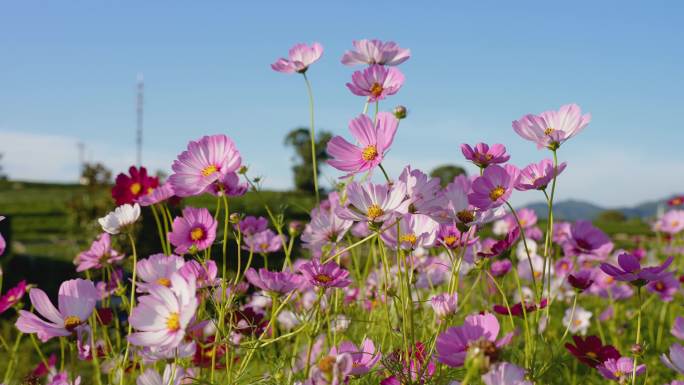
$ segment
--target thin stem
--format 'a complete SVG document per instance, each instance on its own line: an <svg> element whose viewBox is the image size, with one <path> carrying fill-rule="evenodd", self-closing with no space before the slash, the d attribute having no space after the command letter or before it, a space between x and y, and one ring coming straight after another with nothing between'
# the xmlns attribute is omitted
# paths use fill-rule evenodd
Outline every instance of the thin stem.
<svg viewBox="0 0 684 385"><path fill-rule="evenodd" d="M641 334L642 312L642 299L641 286L637 286L637 297L638 305L637 322L636 343L637 347L640 343ZM634 358L632 374L632 385L636 385L636 372L637 366L638 354L634 353Z"/></svg>
<svg viewBox="0 0 684 385"><path fill-rule="evenodd" d="M135 243L131 234L129 233L127 234L131 245L133 254L133 271L131 289L130 299L129 303L128 322L128 328L127 335L130 335L132 331L132 326L130 322L130 318L135 302L136 281L137 277L137 255ZM123 368L125 368L128 358L130 347L130 341L127 340L126 345L124 356L122 362ZM124 383L124 376L122 375L120 380L120 384Z"/></svg>
<svg viewBox="0 0 684 385"><path fill-rule="evenodd" d="M310 130L311 152L313 173L313 177L316 200L317 204L320 202L317 173L316 149L315 142L314 115L314 101L312 89L306 73L304 71L303 75L306 85L308 93L309 98L310 118Z"/></svg>

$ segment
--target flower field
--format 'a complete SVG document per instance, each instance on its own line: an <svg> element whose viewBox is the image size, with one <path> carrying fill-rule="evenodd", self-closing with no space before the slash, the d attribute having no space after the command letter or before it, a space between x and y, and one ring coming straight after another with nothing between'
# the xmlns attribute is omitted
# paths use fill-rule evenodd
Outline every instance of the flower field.
<svg viewBox="0 0 684 385"><path fill-rule="evenodd" d="M239 133L207 135L189 142L178 154L165 181L148 173L145 167L130 166L107 192L107 214L82 226L94 234L85 247L72 242L64 249L73 262L72 275L52 290L12 276L13 285L0 285L0 384L124 384L151 385L192 384L411 385L434 384L537 385L556 384L684 384L684 320L681 285L684 280L684 197L672 199L663 214L651 220L647 229L619 228L609 232L591 221L565 222L554 217L554 201L565 172L574 162L562 153L584 129L591 129L591 116L574 103L513 118L511 129L539 158L530 165L513 165L504 143L461 144L462 159L475 165L480 173L441 181L408 164L399 175L390 175L382 165L394 142L402 140L400 124L411 116L405 107L390 104L406 80L400 66L411 58L411 51L393 42L358 40L339 60L354 71L345 87L359 99L359 111L349 112L348 132L327 141L327 164L341 173L333 189L318 186L314 92L309 79L324 51L322 44L297 44L271 65L272 70L299 78L308 95L302 115L309 119L313 196L265 192L241 156ZM546 201L548 216L541 218L532 209L513 206L511 196L530 193ZM33 209L42 197L17 193L17 202ZM611 236L618 232L631 234L628 240ZM0 236L0 255L5 249L5 240ZM33 220L31 226L48 226Z"/></svg>

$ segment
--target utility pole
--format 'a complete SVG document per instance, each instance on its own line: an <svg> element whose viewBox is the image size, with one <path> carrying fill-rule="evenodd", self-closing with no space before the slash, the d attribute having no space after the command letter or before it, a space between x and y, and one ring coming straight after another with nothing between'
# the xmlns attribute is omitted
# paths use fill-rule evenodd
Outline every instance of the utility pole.
<svg viewBox="0 0 684 385"><path fill-rule="evenodd" d="M137 92L136 115L136 147L137 145L136 162L138 167L141 167L142 163L142 152L143 130L144 97L144 83L143 74L139 72L137 82Z"/></svg>

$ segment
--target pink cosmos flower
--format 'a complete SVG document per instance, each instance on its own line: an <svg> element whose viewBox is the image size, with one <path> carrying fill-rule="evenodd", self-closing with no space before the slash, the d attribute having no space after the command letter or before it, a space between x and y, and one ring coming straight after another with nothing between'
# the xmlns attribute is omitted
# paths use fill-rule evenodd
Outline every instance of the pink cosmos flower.
<svg viewBox="0 0 684 385"><path fill-rule="evenodd" d="M451 294L447 293L442 293L431 297L430 303L434 311L438 318L444 318L456 312L458 301L458 294L456 293Z"/></svg>
<svg viewBox="0 0 684 385"><path fill-rule="evenodd" d="M473 191L468 196L469 203L483 210L503 205L510 196L514 187L518 180L520 171L514 166L509 164L504 167L494 165L487 167L484 171L482 176L476 178L473 182L472 187Z"/></svg>
<svg viewBox="0 0 684 385"><path fill-rule="evenodd" d="M610 358L596 367L600 374L606 379L618 381L625 384L632 376L634 369L634 362L632 358L628 357L621 357L619 358ZM643 364L636 366L636 375L642 375L646 368L647 367Z"/></svg>
<svg viewBox="0 0 684 385"><path fill-rule="evenodd" d="M248 183L240 183L238 174L234 172L230 172L223 175L215 182L207 187L206 192L215 196L221 196L224 194L229 197L243 196L249 188Z"/></svg>
<svg viewBox="0 0 684 385"><path fill-rule="evenodd" d="M366 65L372 65L376 64L390 66L395 66L404 62L410 58L410 50L399 47L395 42L391 41L384 42L380 40L372 39L373 40L364 39L352 42L356 50L346 51L341 60L342 64L349 66L368 64Z"/></svg>
<svg viewBox="0 0 684 385"><path fill-rule="evenodd" d="M349 374L356 376L360 376L370 372L380 359L382 355L378 350L377 352L373 341L365 337L360 347L358 347L349 341L342 342L338 348L333 347L330 354L335 355L345 353L350 354L353 362L351 370Z"/></svg>
<svg viewBox="0 0 684 385"><path fill-rule="evenodd" d="M186 151L182 152L174 162L172 168L174 172L168 179L176 195L183 197L195 195L202 193L213 183L221 179L223 175L237 171L241 165L241 157L233 141L225 135L205 136L197 141L190 141Z"/></svg>
<svg viewBox="0 0 684 385"><path fill-rule="evenodd" d="M491 245L488 249L483 249L482 251L478 252L478 256L486 258L490 258L497 257L501 255L505 252L509 250L518 239L520 234L520 231L518 227L516 227L507 234L505 238L497 241Z"/></svg>
<svg viewBox="0 0 684 385"><path fill-rule="evenodd" d="M215 261L209 259L203 264L195 260L188 261L183 264L177 272L187 280L191 279L191 277L195 279L196 285L199 288L214 286L219 284L219 280L217 279L218 269Z"/></svg>
<svg viewBox="0 0 684 385"><path fill-rule="evenodd" d="M52 304L44 291L34 288L29 291L31 302L37 312L47 320L42 319L31 312L20 310L16 326L22 333L36 333L39 339L44 343L54 337L69 336L79 328L84 327L100 296L91 280L76 279L63 282L60 286L58 294L58 309Z"/></svg>
<svg viewBox="0 0 684 385"><path fill-rule="evenodd" d="M399 242L401 249L415 249L419 247L429 248L434 245L436 238L437 231L439 230L439 224L428 216L423 214L407 214L403 215L399 223L399 230L396 224L389 224L385 230L381 234L382 239L389 247L396 248Z"/></svg>
<svg viewBox="0 0 684 385"><path fill-rule="evenodd" d="M347 187L347 206L337 208L335 212L340 218L356 221L364 221L380 223L404 214L407 212L409 201L405 200L406 194L406 185L400 181L391 186L383 184L374 184L370 182L361 183L355 182L350 183Z"/></svg>
<svg viewBox="0 0 684 385"><path fill-rule="evenodd" d="M505 146L501 144L495 144L490 147L490 146L484 143L477 143L474 148L467 144L461 144L461 150L465 158L481 168L485 168L493 164L499 164L507 162L511 156L507 154Z"/></svg>
<svg viewBox="0 0 684 385"><path fill-rule="evenodd" d="M592 260L601 260L606 258L613 248L613 244L608 236L602 231L594 226L588 221L578 221L571 226L569 236L563 246L565 256L576 256Z"/></svg>
<svg viewBox="0 0 684 385"><path fill-rule="evenodd" d="M329 353L321 358L317 364L311 368L310 381L311 385L342 385L347 383L347 378L351 372L353 365L353 360L350 354L338 352L334 348Z"/></svg>
<svg viewBox="0 0 684 385"><path fill-rule="evenodd" d="M133 310L129 320L130 324L137 331L128 335L128 341L135 346L154 347L164 350L176 348L182 341L185 336L185 331L194 315L198 305L198 301L196 297L196 288L194 279L187 280L177 273L170 276L171 286L156 285L151 288L148 295L143 296L138 299L139 303Z"/></svg>
<svg viewBox="0 0 684 385"><path fill-rule="evenodd" d="M254 268L249 268L245 273L245 278L254 286L262 290L273 293L286 294L301 287L303 280L302 276L287 271L277 272L271 272L264 268L259 269L258 273Z"/></svg>
<svg viewBox="0 0 684 385"><path fill-rule="evenodd" d="M618 256L618 263L619 267L606 263L602 263L600 267L603 272L613 277L619 281L629 282L637 286L643 285L652 281L657 281L661 279L664 272L673 261L672 255L664 262L660 265L655 267L646 267L642 268L639 259L631 254L623 253Z"/></svg>
<svg viewBox="0 0 684 385"><path fill-rule="evenodd" d="M143 207L148 206L162 202L171 198L175 195L174 189L170 182L167 181L160 186L155 188L148 194L144 195L139 198L137 202Z"/></svg>
<svg viewBox="0 0 684 385"><path fill-rule="evenodd" d="M670 331L671 331L671 334L681 340L684 340L684 317L679 316L677 317L676 317L672 327Z"/></svg>
<svg viewBox="0 0 684 385"><path fill-rule="evenodd" d="M684 230L684 210L670 210L657 220L654 225L654 231L663 232L672 235L676 234Z"/></svg>
<svg viewBox="0 0 684 385"><path fill-rule="evenodd" d="M182 210L183 217L176 217L173 222L172 231L168 233L168 239L175 247L175 253L182 254L189 253L194 254L210 247L215 240L217 223L210 212L205 208L199 208L187 207Z"/></svg>
<svg viewBox="0 0 684 385"><path fill-rule="evenodd" d="M348 287L352 282L348 279L349 272L339 266L336 262L332 261L322 264L317 259L313 259L312 261L302 264L300 268L302 274L312 285L325 288L335 287L338 288Z"/></svg>
<svg viewBox="0 0 684 385"><path fill-rule="evenodd" d="M81 381L81 377L77 376L73 381L69 381L68 373L65 371L57 373L51 377L49 377L47 385L80 385Z"/></svg>
<svg viewBox="0 0 684 385"><path fill-rule="evenodd" d="M279 59L270 66L275 71L283 73L305 73L310 65L319 60L323 53L323 46L315 41L311 46L303 43L296 44L289 50L288 59L284 58Z"/></svg>
<svg viewBox="0 0 684 385"><path fill-rule="evenodd" d="M492 262L491 266L491 270L492 276L497 277L503 276L504 275L508 273L512 267L512 264L510 260L506 259L502 260L500 260Z"/></svg>
<svg viewBox="0 0 684 385"><path fill-rule="evenodd" d="M566 167L566 162L559 164L556 174L554 171L554 167L552 159L544 159L539 163L532 163L521 170L520 177L515 187L518 191L535 190L545 190L548 185L554 178L554 174L558 177Z"/></svg>
<svg viewBox="0 0 684 385"><path fill-rule="evenodd" d="M672 272L666 272L661 274L659 278L647 284L647 289L651 292L658 295L661 301L665 302L669 302L673 300L675 295L681 286L679 281Z"/></svg>
<svg viewBox="0 0 684 385"><path fill-rule="evenodd" d="M0 236L0 256L3 255L4 252L6 248L6 242L1 233ZM0 221L4 220L5 218L4 216L0 216Z"/></svg>
<svg viewBox="0 0 684 385"><path fill-rule="evenodd" d="M319 250L325 246L329 246L333 247L342 240L353 224L353 221L340 218L335 214L335 210L340 206L339 195L336 191L328 195L327 204L322 204L318 207L313 209L311 213L311 221L306 227L301 237L305 247L312 250Z"/></svg>
<svg viewBox="0 0 684 385"><path fill-rule="evenodd" d="M147 259L142 259L137 262L137 277L140 281L137 286L139 292L144 292L150 290L154 286L158 285L170 287L171 283L171 276L179 270L185 263L184 259L180 256L174 255L167 256L161 253L151 255Z"/></svg>
<svg viewBox="0 0 684 385"><path fill-rule="evenodd" d="M452 223L453 224L444 224L440 225L437 235L437 242L441 245L447 248L452 249L471 245L477 242L479 238L476 234L476 227L471 227L466 231L461 231L458 226Z"/></svg>
<svg viewBox="0 0 684 385"><path fill-rule="evenodd" d="M472 314L465 318L463 326L451 327L438 336L436 343L437 358L439 362L443 363L451 367L461 367L464 363L469 349L473 349L480 348L488 354L495 354L496 350L509 343L512 337L512 333L508 334L501 339L497 340L500 328L499 324L495 316L490 313Z"/></svg>
<svg viewBox="0 0 684 385"><path fill-rule="evenodd" d="M684 347L677 343L675 343L669 347L669 356L664 353L660 356L661 362L671 369L681 374L684 374Z"/></svg>
<svg viewBox="0 0 684 385"><path fill-rule="evenodd" d="M352 76L352 82L345 84L354 95L368 97L368 102L374 102L385 99L388 96L396 94L404 83L404 76L401 71L394 67L386 67L379 65L372 65L361 71L356 71Z"/></svg>
<svg viewBox="0 0 684 385"><path fill-rule="evenodd" d="M147 368L143 373L139 375L136 381L136 385L179 385L192 378L191 373L187 373L183 367L177 367L173 364L166 364L162 376L153 368Z"/></svg>
<svg viewBox="0 0 684 385"><path fill-rule="evenodd" d="M252 252L264 254L276 252L282 248L282 241L280 236L270 229L266 229L251 236L244 237L244 244L241 248Z"/></svg>
<svg viewBox="0 0 684 385"><path fill-rule="evenodd" d="M371 170L379 165L392 144L398 125L398 121L392 114L385 112L379 112L375 123L365 114L360 115L349 122L349 131L360 145L354 145L339 135L334 137L327 143L327 152L333 158L328 161L329 165L341 171L349 172L345 177L361 172Z"/></svg>
<svg viewBox="0 0 684 385"><path fill-rule="evenodd" d="M8 290L4 295L0 297L0 315L16 304L22 299L26 291L26 281L22 280L14 287Z"/></svg>
<svg viewBox="0 0 684 385"><path fill-rule="evenodd" d="M83 252L78 255L77 256L74 262L78 265L76 269L77 272L82 272L91 269L99 269L105 266L121 261L125 256L117 251L112 249L110 234L106 233L102 233L98 237L91 245L89 250Z"/></svg>
<svg viewBox="0 0 684 385"><path fill-rule="evenodd" d="M234 227L241 232L243 236L250 236L263 231L268 228L268 221L265 217L261 217L248 216L243 219Z"/></svg>
<svg viewBox="0 0 684 385"><path fill-rule="evenodd" d="M513 364L506 362L502 362L494 365L487 373L482 376L482 379L485 385L533 385L532 382L525 380L525 370Z"/></svg>
<svg viewBox="0 0 684 385"><path fill-rule="evenodd" d="M514 131L523 138L532 141L536 143L538 148L546 147L550 149L555 150L563 143L583 130L589 123L591 119L591 114L581 115L581 111L579 106L575 104L563 105L558 111L547 111L537 115L530 114L525 116L518 120L513 122L513 127Z"/></svg>
<svg viewBox="0 0 684 385"><path fill-rule="evenodd" d="M445 206L445 198L440 192L440 178L428 177L428 175L417 169L411 169L411 165L405 167L398 179L407 185L407 194L409 202L409 212L413 213L430 215L437 214Z"/></svg>

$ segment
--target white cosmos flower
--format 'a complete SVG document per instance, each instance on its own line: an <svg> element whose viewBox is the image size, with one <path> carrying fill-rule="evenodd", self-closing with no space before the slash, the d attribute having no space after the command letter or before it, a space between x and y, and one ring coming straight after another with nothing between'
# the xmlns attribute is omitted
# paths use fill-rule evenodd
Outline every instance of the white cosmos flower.
<svg viewBox="0 0 684 385"><path fill-rule="evenodd" d="M126 204L119 206L113 211L109 213L104 217L97 219L105 232L115 235L120 233L122 229L136 222L140 216L140 207L138 203L133 204L135 205Z"/></svg>
<svg viewBox="0 0 684 385"><path fill-rule="evenodd" d="M562 324L566 327L568 327L570 332L574 334L578 333L584 336L585 335L590 324L590 320L592 316L591 312L586 310L579 306L575 308L574 316L572 313L572 308L566 309L565 314L562 320Z"/></svg>

